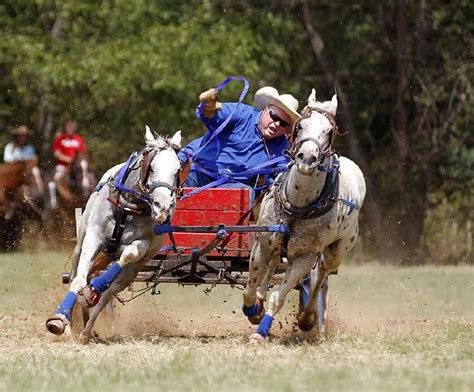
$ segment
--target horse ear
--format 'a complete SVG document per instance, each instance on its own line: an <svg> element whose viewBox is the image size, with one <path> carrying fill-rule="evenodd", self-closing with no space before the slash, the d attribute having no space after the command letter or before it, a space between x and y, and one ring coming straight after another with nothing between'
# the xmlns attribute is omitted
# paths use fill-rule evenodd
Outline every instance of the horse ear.
<svg viewBox="0 0 474 392"><path fill-rule="evenodd" d="M313 88L311 93L309 97L308 98L308 106L313 107L316 105L316 90Z"/></svg>
<svg viewBox="0 0 474 392"><path fill-rule="evenodd" d="M178 150L181 149L181 143L182 139L181 130L178 130L172 137L170 140L170 143L174 149Z"/></svg>
<svg viewBox="0 0 474 392"><path fill-rule="evenodd" d="M146 125L145 140L147 142L155 140L155 138L152 133L151 130L148 125Z"/></svg>
<svg viewBox="0 0 474 392"><path fill-rule="evenodd" d="M334 94L331 100L331 102L329 107L329 111L335 116L336 114L338 103L337 94Z"/></svg>

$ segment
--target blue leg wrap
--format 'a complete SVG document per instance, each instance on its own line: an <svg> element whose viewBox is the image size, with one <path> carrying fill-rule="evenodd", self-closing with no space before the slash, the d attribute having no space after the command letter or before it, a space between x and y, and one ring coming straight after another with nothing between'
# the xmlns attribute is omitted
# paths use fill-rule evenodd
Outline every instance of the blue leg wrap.
<svg viewBox="0 0 474 392"><path fill-rule="evenodd" d="M258 327L256 332L263 336L265 338L267 338L273 321L273 317L267 314L265 314L260 323Z"/></svg>
<svg viewBox="0 0 474 392"><path fill-rule="evenodd" d="M242 305L242 310L245 316L250 317L256 316L258 313L260 308L258 304L256 302L255 304L249 307L245 307L245 305Z"/></svg>
<svg viewBox="0 0 474 392"><path fill-rule="evenodd" d="M72 310L76 301L77 295L77 294L71 291L66 295L66 296L63 301L58 307L56 313L58 313L64 315L69 322L71 320L71 316Z"/></svg>
<svg viewBox="0 0 474 392"><path fill-rule="evenodd" d="M91 285L95 291L99 293L103 293L110 285L118 275L121 270L121 266L116 262L106 271L100 276L95 278L91 280Z"/></svg>

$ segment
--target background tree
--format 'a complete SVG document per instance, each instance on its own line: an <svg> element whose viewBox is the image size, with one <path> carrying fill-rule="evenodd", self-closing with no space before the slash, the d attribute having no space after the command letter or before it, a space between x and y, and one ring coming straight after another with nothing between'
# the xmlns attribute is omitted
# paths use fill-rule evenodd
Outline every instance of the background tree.
<svg viewBox="0 0 474 392"><path fill-rule="evenodd" d="M368 181L368 196L363 211L363 241L366 258L374 257L397 262L411 262L424 260L458 262L472 259L473 145L473 25L474 3L464 0L450 2L417 0L385 2L335 1L323 0L316 3L305 0L255 2L249 0L193 1L189 2L118 0L113 2L36 0L32 1L6 0L0 6L0 143L6 144L9 136L5 131L22 122L35 129L35 142L41 150L43 168L51 169L50 141L65 119L75 117L91 148L94 168L99 173L141 146L145 123L165 135L181 128L188 139L203 133L203 126L193 117L198 94L230 75L246 75L252 86L246 102L251 103L253 94L259 87L269 84L300 97L301 107L313 86L321 99L329 99L337 88L339 100L338 122L349 134L337 142L338 151L354 159L362 168ZM241 86L232 83L222 94L222 100L236 100Z"/></svg>

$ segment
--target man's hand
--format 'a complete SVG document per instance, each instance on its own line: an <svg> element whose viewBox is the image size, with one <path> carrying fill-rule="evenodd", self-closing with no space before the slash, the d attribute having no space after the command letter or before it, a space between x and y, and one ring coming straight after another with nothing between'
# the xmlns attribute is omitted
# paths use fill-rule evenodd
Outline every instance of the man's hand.
<svg viewBox="0 0 474 392"><path fill-rule="evenodd" d="M59 151L54 151L54 154L53 154L56 158L57 159L67 163L71 163L74 159L73 158L68 156L64 154Z"/></svg>
<svg viewBox="0 0 474 392"><path fill-rule="evenodd" d="M199 100L206 104L202 110L203 116L207 118L214 118L215 114L221 107L221 103L217 101L218 97L218 89L212 88L204 92L199 95Z"/></svg>

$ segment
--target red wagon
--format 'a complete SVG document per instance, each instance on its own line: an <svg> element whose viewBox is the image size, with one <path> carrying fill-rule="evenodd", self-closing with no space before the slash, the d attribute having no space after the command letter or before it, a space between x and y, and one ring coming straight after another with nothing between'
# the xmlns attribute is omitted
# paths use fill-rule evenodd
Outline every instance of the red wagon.
<svg viewBox="0 0 474 392"><path fill-rule="evenodd" d="M255 232L269 229L250 225L255 219L250 189L213 188L184 199L179 202L173 219L171 223L172 233L167 236L161 252L154 257L137 276L136 281L160 283L201 284L222 284L241 285L245 284L249 257L255 238ZM284 259L272 283L275 284L279 279L281 274L284 270ZM191 192L195 188L184 188L184 194Z"/></svg>

